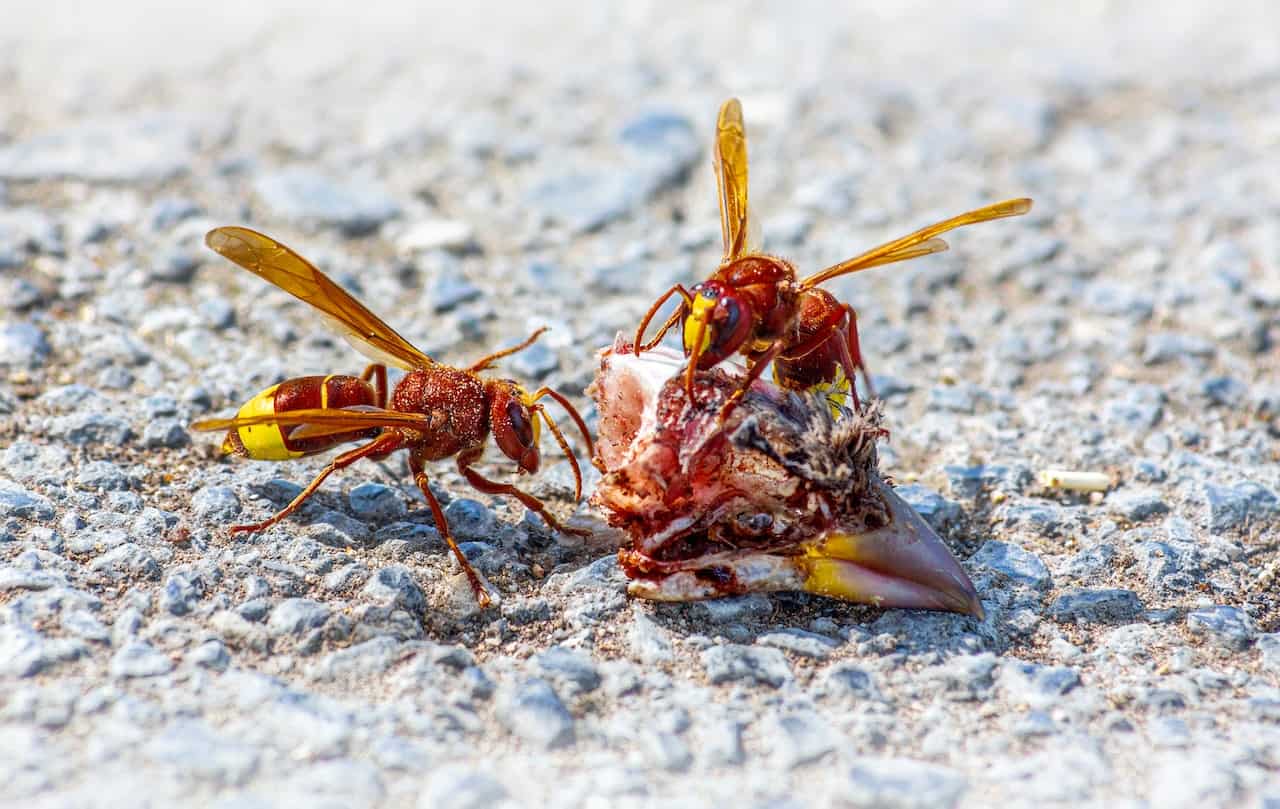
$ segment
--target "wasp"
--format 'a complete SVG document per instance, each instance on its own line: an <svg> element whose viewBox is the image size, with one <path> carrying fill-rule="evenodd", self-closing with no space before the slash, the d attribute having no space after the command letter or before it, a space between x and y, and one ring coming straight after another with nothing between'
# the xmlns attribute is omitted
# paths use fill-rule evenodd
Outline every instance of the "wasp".
<svg viewBox="0 0 1280 809"><path fill-rule="evenodd" d="M1032 200L1024 198L1007 200L964 213L882 245L800 280L792 263L754 249L749 235L747 146L742 107L738 99L728 99L719 110L713 158L721 215L723 257L712 277L690 289L678 283L657 299L639 324L633 345L637 354L653 349L671 328L681 323L685 355L689 358L685 374L686 395L692 397L695 371L712 368L735 354L745 355L749 368L736 394L724 404L723 417L772 362L775 381L783 388L824 393L834 411L851 399L856 409L862 410L854 382L855 371L860 371L870 394L875 395L860 346L855 310L819 286L839 276L948 250L948 244L939 235L966 225L1023 214L1031 210ZM658 310L675 294L682 303L648 344L642 340Z"/></svg>
<svg viewBox="0 0 1280 809"><path fill-rule="evenodd" d="M585 421L565 396L545 386L530 393L514 380L481 377L493 362L529 347L546 329L539 329L520 344L489 354L464 369L445 365L423 353L312 264L286 246L261 233L242 227L221 227L208 232L205 242L213 251L319 310L348 342L375 361L359 376L336 375L295 377L271 386L249 400L233 418L198 421L191 428L200 431L227 431L221 448L227 453L258 460L281 461L313 455L350 442L365 442L335 457L286 507L262 522L231 527L231 533L262 531L293 514L331 474L364 459L382 460L398 450L407 450L410 471L430 508L440 534L460 564L481 606L488 606L491 599L451 533L438 500L428 486L427 463L455 456L458 470L472 487L484 493L513 497L534 511L555 531L580 535L590 533L563 525L539 499L509 484L488 479L472 468L483 453L490 433L501 452L516 463L518 474L537 473L540 463L540 424L545 423L571 464L575 482L575 499L581 499L582 477L578 462L563 433L542 402L544 398L558 402L580 430L589 455L594 451ZM407 371L393 389L388 392L387 364Z"/></svg>

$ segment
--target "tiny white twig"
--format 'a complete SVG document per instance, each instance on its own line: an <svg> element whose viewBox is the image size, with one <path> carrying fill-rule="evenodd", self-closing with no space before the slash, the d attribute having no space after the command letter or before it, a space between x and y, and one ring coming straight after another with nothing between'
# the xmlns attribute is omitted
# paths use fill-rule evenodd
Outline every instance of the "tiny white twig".
<svg viewBox="0 0 1280 809"><path fill-rule="evenodd" d="M1110 488L1112 482L1109 475L1099 472L1088 472L1059 469L1046 469L1039 473L1040 482L1047 488L1086 492L1102 492Z"/></svg>

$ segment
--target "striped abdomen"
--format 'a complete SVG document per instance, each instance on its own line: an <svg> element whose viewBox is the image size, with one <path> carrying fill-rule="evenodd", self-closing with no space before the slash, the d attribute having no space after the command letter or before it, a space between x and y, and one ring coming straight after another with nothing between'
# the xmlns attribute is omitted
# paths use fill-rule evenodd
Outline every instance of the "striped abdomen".
<svg viewBox="0 0 1280 809"><path fill-rule="evenodd" d="M255 416L304 409L325 408L336 409L360 405L378 405L375 389L368 383L357 377L337 375L292 378L268 388L254 397L238 411L237 417ZM362 430L308 437L295 440L288 437L300 427L263 424L229 429L222 446L224 452L260 460L287 460L328 450L339 444L360 440L375 435L378 430Z"/></svg>

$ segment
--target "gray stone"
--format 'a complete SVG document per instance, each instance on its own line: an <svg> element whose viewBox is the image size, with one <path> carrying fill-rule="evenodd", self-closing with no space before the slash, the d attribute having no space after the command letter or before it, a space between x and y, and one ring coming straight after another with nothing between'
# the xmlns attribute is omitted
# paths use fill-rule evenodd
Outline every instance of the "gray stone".
<svg viewBox="0 0 1280 809"><path fill-rule="evenodd" d="M160 606L162 610L176 616L188 614L195 608L196 604L203 594L204 590L203 582L184 573L172 573L166 579L160 595Z"/></svg>
<svg viewBox="0 0 1280 809"><path fill-rule="evenodd" d="M1247 385L1232 377L1219 376L1206 379L1201 386L1201 392L1213 403L1224 407L1237 408L1243 403L1249 391Z"/></svg>
<svg viewBox="0 0 1280 809"><path fill-rule="evenodd" d="M1109 543L1101 543L1093 547L1080 552L1071 557L1064 566L1063 575L1067 578L1086 583L1106 578L1113 569L1117 553L1115 546Z"/></svg>
<svg viewBox="0 0 1280 809"><path fill-rule="evenodd" d="M491 774L463 765L452 764L432 772L428 783L418 800L418 809L489 809L505 801L509 795L507 788Z"/></svg>
<svg viewBox="0 0 1280 809"><path fill-rule="evenodd" d="M765 735L772 741L772 754L776 763L784 769L793 769L814 763L836 750L840 741L839 735L831 725L812 711L803 711L775 718Z"/></svg>
<svg viewBox="0 0 1280 809"><path fill-rule="evenodd" d="M30 677L45 671L58 663L74 660L88 653L88 648L82 641L70 639L47 639L35 631L26 627L12 624L6 625L0 624L0 675L16 677Z"/></svg>
<svg viewBox="0 0 1280 809"><path fill-rule="evenodd" d="M266 598L254 598L246 601L237 606L235 610L239 616L248 621L259 622L264 620L271 611L271 602Z"/></svg>
<svg viewBox="0 0 1280 809"><path fill-rule="evenodd" d="M959 702L983 700L991 693L998 661L994 654L987 652L978 654L958 654L937 665L922 670L919 675L920 680L930 685L933 692L944 696L949 700Z"/></svg>
<svg viewBox="0 0 1280 809"><path fill-rule="evenodd" d="M977 570L986 569L996 576L998 580L1015 587L1025 587L1038 592L1045 592L1053 585L1049 570L1037 556L1014 544L988 540L969 560L970 566Z"/></svg>
<svg viewBox="0 0 1280 809"><path fill-rule="evenodd" d="M1157 461L1147 458L1139 458L1133 462L1132 471L1133 478L1138 481L1159 483L1167 480L1167 472Z"/></svg>
<svg viewBox="0 0 1280 809"><path fill-rule="evenodd" d="M743 743L743 728L740 722L729 719L719 719L699 724L699 743L696 747L699 756L707 766L735 766L741 764L745 758Z"/></svg>
<svg viewBox="0 0 1280 809"><path fill-rule="evenodd" d="M642 733L638 741L648 763L653 769L671 772L683 772L689 769L693 761L693 755L687 743L675 733L650 729Z"/></svg>
<svg viewBox="0 0 1280 809"><path fill-rule="evenodd" d="M842 795L854 806L881 809L949 809L957 804L968 788L967 780L961 773L946 767L903 758L862 758L857 760L850 770L849 782Z"/></svg>
<svg viewBox="0 0 1280 809"><path fill-rule="evenodd" d="M828 669L825 679L826 689L829 694L842 697L850 697L856 699L876 699L880 698L880 693L871 674L866 670L852 663L839 663Z"/></svg>
<svg viewBox="0 0 1280 809"><path fill-rule="evenodd" d="M50 421L49 435L65 439L72 444L80 446L99 445L114 447L123 445L134 435L131 426L124 418L96 412L80 412L56 417Z"/></svg>
<svg viewBox="0 0 1280 809"><path fill-rule="evenodd" d="M49 388L40 395L37 400L42 406L54 412L67 413L82 409L88 409L105 406L106 402L105 398L93 389L81 384L72 383Z"/></svg>
<svg viewBox="0 0 1280 809"><path fill-rule="evenodd" d="M1030 470L1025 466L984 465L971 467L945 466L944 471L947 475L951 489L956 495L966 499L975 499L984 490L999 488L1007 492L1020 493L1029 486L1033 479Z"/></svg>
<svg viewBox="0 0 1280 809"><path fill-rule="evenodd" d="M208 298L200 301L197 308L201 321L211 328L218 330L227 329L236 324L236 312L234 306L228 301L222 298Z"/></svg>
<svg viewBox="0 0 1280 809"><path fill-rule="evenodd" d="M452 533L459 539L492 540L497 528L497 519L491 508L485 504L475 500L466 498L456 498L444 510L445 518Z"/></svg>
<svg viewBox="0 0 1280 809"><path fill-rule="evenodd" d="M595 690L601 683L601 676L590 656L583 653L560 646L554 646L535 657L534 661L540 673L545 677L558 685L570 697Z"/></svg>
<svg viewBox="0 0 1280 809"><path fill-rule="evenodd" d="M191 498L191 505L196 516L201 522L214 523L226 523L231 521L241 512L241 504L233 489L225 486L205 486L197 491Z"/></svg>
<svg viewBox="0 0 1280 809"><path fill-rule="evenodd" d="M1172 751L1156 759L1149 773L1146 793L1149 797L1150 805L1175 809L1195 809L1208 806L1240 806L1238 800L1241 786L1238 765L1226 754L1213 750L1204 750L1198 746L1185 752Z"/></svg>
<svg viewBox="0 0 1280 809"><path fill-rule="evenodd" d="M1280 633L1258 634L1256 641L1256 645L1261 654L1261 659L1264 666L1273 672L1280 673Z"/></svg>
<svg viewBox="0 0 1280 809"><path fill-rule="evenodd" d="M1252 621L1246 613L1235 607L1220 605L1209 608L1194 610L1187 615L1187 626L1192 634L1203 637L1215 645L1231 650L1241 650L1247 648L1253 639L1255 632Z"/></svg>
<svg viewBox="0 0 1280 809"><path fill-rule="evenodd" d="M1163 391L1153 386L1130 384L1124 387L1119 396L1108 401L1103 411L1104 418L1116 428L1141 434L1147 433L1158 424L1163 416L1166 397Z"/></svg>
<svg viewBox="0 0 1280 809"><path fill-rule="evenodd" d="M1130 522L1140 522L1167 513L1170 507L1156 490L1141 488L1123 488L1107 495L1107 504L1110 511Z"/></svg>
<svg viewBox="0 0 1280 809"><path fill-rule="evenodd" d="M369 482L357 486L350 491L348 499L352 512L359 518L367 521L388 522L401 518L407 513L407 506L396 490L382 484Z"/></svg>
<svg viewBox="0 0 1280 809"><path fill-rule="evenodd" d="M776 649L759 648L737 645L707 647L700 655L709 683L716 684L739 682L779 687L792 678L791 668L782 652Z"/></svg>
<svg viewBox="0 0 1280 809"><path fill-rule="evenodd" d="M670 662L674 657L670 635L651 618L637 606L633 608L629 634L632 656L642 664L652 665Z"/></svg>
<svg viewBox="0 0 1280 809"><path fill-rule="evenodd" d="M837 641L822 635L793 628L787 628L763 634L756 640L759 645L781 649L805 657L821 660L829 658L833 650L839 645Z"/></svg>
<svg viewBox="0 0 1280 809"><path fill-rule="evenodd" d="M773 604L767 596L758 593L742 596L716 599L699 602L691 606L691 610L697 614L701 620L705 620L715 624L731 624L757 618L766 618L773 613Z"/></svg>
<svg viewBox="0 0 1280 809"><path fill-rule="evenodd" d="M1006 504L1000 508L998 515L1005 524L1010 527L1025 526L1044 536L1056 536L1068 522L1067 512L1060 506L1041 503L1015 503Z"/></svg>
<svg viewBox="0 0 1280 809"><path fill-rule="evenodd" d="M161 568L158 562L148 551L133 543L122 543L96 557L90 565L90 569L116 579L133 579L137 578L156 579L160 576Z"/></svg>
<svg viewBox="0 0 1280 809"><path fill-rule="evenodd" d="M63 630L71 634L86 640L103 643L109 642L111 638L111 632L97 617L87 610L83 609L74 609L63 612L60 622Z"/></svg>
<svg viewBox="0 0 1280 809"><path fill-rule="evenodd" d="M552 609L550 603L544 598L516 599L504 599L501 608L503 616L513 625L525 625L537 623L549 620L552 615Z"/></svg>
<svg viewBox="0 0 1280 809"><path fill-rule="evenodd" d="M267 621L267 630L273 637L301 636L310 630L323 626L331 613L328 607L314 600L303 598L289 598L283 600L273 608Z"/></svg>
<svg viewBox="0 0 1280 809"><path fill-rule="evenodd" d="M0 178L19 180L73 179L95 182L159 182L186 172L191 164L195 143L192 123L167 115L129 113L123 116L83 121L73 126L44 133L0 147Z"/></svg>
<svg viewBox="0 0 1280 809"><path fill-rule="evenodd" d="M372 574L361 591L364 596L380 604L401 608L414 615L421 615L426 609L426 598L409 569L401 565L393 565L378 569Z"/></svg>
<svg viewBox="0 0 1280 809"><path fill-rule="evenodd" d="M164 396L164 394L156 394L156 396L149 396L142 400L142 412L152 419L161 416L178 416L178 402L171 396Z"/></svg>
<svg viewBox="0 0 1280 809"><path fill-rule="evenodd" d="M1140 616L1143 606L1135 591L1124 589L1076 589L1066 591L1051 604L1049 611L1052 618L1060 622L1113 623L1123 623L1135 620Z"/></svg>
<svg viewBox="0 0 1280 809"><path fill-rule="evenodd" d="M155 649L149 644L141 642L131 642L121 647L112 658L110 664L110 673L115 678L138 678L158 676L169 673L173 667L173 661L165 654Z"/></svg>
<svg viewBox="0 0 1280 809"><path fill-rule="evenodd" d="M165 448L175 449L184 447L191 443L190 435L182 423L178 419L161 418L146 422L142 435L142 443L144 447L150 449Z"/></svg>
<svg viewBox="0 0 1280 809"><path fill-rule="evenodd" d="M578 170L551 176L536 185L527 195L527 203L547 219L562 224L577 233L592 232L627 215L647 197L647 182L644 176L631 172L589 171Z"/></svg>
<svg viewBox="0 0 1280 809"><path fill-rule="evenodd" d="M1009 659L1004 667L999 680L1001 689L1012 703L1027 705L1036 710L1048 710L1055 707L1061 702L1061 698L1082 683L1078 671L1069 667L1051 667Z"/></svg>
<svg viewBox="0 0 1280 809"><path fill-rule="evenodd" d="M1199 550L1195 543L1179 542L1144 541L1136 543L1133 547L1134 556L1146 580L1151 587L1177 592L1183 592L1195 588L1204 578Z"/></svg>
<svg viewBox="0 0 1280 809"><path fill-rule="evenodd" d="M186 663L218 671L225 670L230 662L230 656L224 644L219 640L213 639L199 645L186 655Z"/></svg>
<svg viewBox="0 0 1280 809"><path fill-rule="evenodd" d="M257 769L260 754L252 746L228 739L211 730L205 723L194 719L181 719L168 726L143 746L142 755L152 762L174 768L186 777L220 786L233 786L245 783Z"/></svg>
<svg viewBox="0 0 1280 809"><path fill-rule="evenodd" d="M45 521L52 520L55 514L55 510L50 500L43 496L17 487L12 488L0 488L0 516L13 517L30 520Z"/></svg>
<svg viewBox="0 0 1280 809"><path fill-rule="evenodd" d="M1212 342L1198 335L1183 333L1162 332L1149 336L1146 341L1142 359L1146 365L1155 365L1190 357L1204 358L1213 356L1216 348Z"/></svg>
<svg viewBox="0 0 1280 809"><path fill-rule="evenodd" d="M497 718L511 732L527 743L537 748L549 750L562 748L573 743L575 737L574 720L550 684L544 680L535 678L526 680L511 688L500 691L497 706Z"/></svg>
<svg viewBox="0 0 1280 809"><path fill-rule="evenodd" d="M1208 523L1211 530L1218 532L1245 530L1250 525L1269 525L1280 519L1280 498L1275 493L1255 482L1246 481L1230 486L1221 486L1210 484L1204 485L1204 496L1208 509Z"/></svg>
<svg viewBox="0 0 1280 809"><path fill-rule="evenodd" d="M7 366L15 368L39 368L45 364L52 350L42 330L34 324L29 322L6 323L0 330L0 366Z"/></svg>
<svg viewBox="0 0 1280 809"><path fill-rule="evenodd" d="M374 231L386 221L398 215L401 207L380 184L349 178L341 180L299 166L260 175L254 183L254 192L275 215L297 222L335 226L348 235L357 236Z"/></svg>
<svg viewBox="0 0 1280 809"><path fill-rule="evenodd" d="M102 460L93 460L80 467L75 479L77 484L82 488L91 491L116 491L129 488L130 482L128 478L118 466L108 461Z"/></svg>
<svg viewBox="0 0 1280 809"><path fill-rule="evenodd" d="M920 484L906 484L895 488L895 492L901 497L931 526L937 531L945 533L958 524L963 517L963 510L959 504ZM880 395L886 395L882 390Z"/></svg>
<svg viewBox="0 0 1280 809"><path fill-rule="evenodd" d="M190 282L203 260L203 256L191 248L176 247L161 252L147 267L147 276L154 280L168 283L183 284Z"/></svg>
<svg viewBox="0 0 1280 809"><path fill-rule="evenodd" d="M973 385L964 384L954 385L935 385L929 389L928 398L928 406L930 410L962 414L971 414L975 412L979 401L986 398L985 392Z"/></svg>
<svg viewBox="0 0 1280 809"><path fill-rule="evenodd" d="M481 299L484 294L483 290L471 282L453 272L445 272L436 277L428 289L426 296L427 303L436 311L441 313L452 311L463 304Z"/></svg>
<svg viewBox="0 0 1280 809"><path fill-rule="evenodd" d="M199 204L192 200L180 197L161 197L151 204L147 212L147 217L150 227L154 230L160 231L167 230L180 222L196 216L203 212Z"/></svg>
<svg viewBox="0 0 1280 809"><path fill-rule="evenodd" d="M559 368L560 364L559 358L555 351L543 343L536 343L526 349L511 357L507 362L508 367L522 380L539 380Z"/></svg>

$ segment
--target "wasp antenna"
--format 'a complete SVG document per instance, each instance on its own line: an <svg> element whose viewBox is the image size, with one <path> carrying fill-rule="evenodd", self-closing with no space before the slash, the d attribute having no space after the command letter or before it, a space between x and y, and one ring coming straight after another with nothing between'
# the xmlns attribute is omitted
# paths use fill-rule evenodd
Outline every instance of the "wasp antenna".
<svg viewBox="0 0 1280 809"><path fill-rule="evenodd" d="M575 502L581 500L582 486L582 478L580 466L565 437L554 420L547 412L543 405L535 405L532 409L536 415L546 423L554 438L569 461L571 465L575 479Z"/></svg>
<svg viewBox="0 0 1280 809"><path fill-rule="evenodd" d="M527 338L515 346L497 351L483 357L466 370L475 373L484 370L495 361L522 351L530 346L544 333L550 329L546 325L537 329Z"/></svg>
<svg viewBox="0 0 1280 809"><path fill-rule="evenodd" d="M527 401L531 404L544 397L549 397L558 402L574 422L580 431L585 442L588 456L594 456L594 445L585 422L573 404L563 395L551 388L544 386L536 391Z"/></svg>

